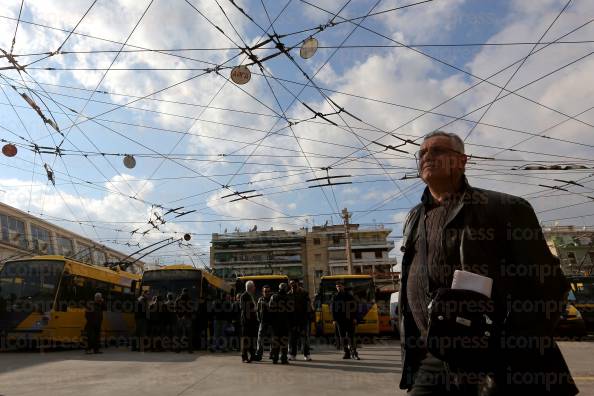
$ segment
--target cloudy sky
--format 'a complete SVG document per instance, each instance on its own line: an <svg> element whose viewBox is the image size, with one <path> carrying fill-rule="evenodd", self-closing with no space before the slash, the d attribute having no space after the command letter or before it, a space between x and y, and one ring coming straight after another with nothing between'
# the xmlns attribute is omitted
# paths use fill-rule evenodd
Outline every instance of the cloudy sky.
<svg viewBox="0 0 594 396"><path fill-rule="evenodd" d="M353 221L366 227L384 223L398 246L402 219L417 201L424 186L415 175L414 144L406 143L396 151L384 148L402 144L438 128L460 134L472 156L467 172L471 184L522 196L530 200L543 224L594 225L593 167L594 89L594 6L590 0L502 0L498 1L466 0L403 1L399 0L263 0L104 0L40 1L0 0L0 48L15 57L0 57L0 138L19 147L16 157L0 157L0 200L115 248L129 252L127 243L145 245L166 237L193 233L192 246L183 248L187 256L208 252L210 233L236 229L291 229L341 221L337 213L346 206L353 214ZM231 68L248 64L252 80L241 86L230 80ZM586 169L554 171L516 169L528 165L584 165ZM309 59L300 58L300 45L311 36L319 42L319 50ZM319 183L306 180L327 176L348 176L332 180L353 183L321 188L309 188ZM188 261L171 247L153 256L164 262ZM133 155L137 164L132 170L123 165L124 155ZM21 94L26 94L39 108L40 116ZM55 186L48 179L46 166L54 172ZM15 71L13 60L25 70ZM233 202L233 198L258 196Z"/></svg>

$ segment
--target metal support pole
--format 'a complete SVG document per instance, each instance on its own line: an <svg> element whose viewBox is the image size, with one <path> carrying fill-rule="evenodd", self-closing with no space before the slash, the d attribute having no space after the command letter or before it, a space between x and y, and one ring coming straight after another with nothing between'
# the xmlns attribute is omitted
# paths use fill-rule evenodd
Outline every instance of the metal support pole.
<svg viewBox="0 0 594 396"><path fill-rule="evenodd" d="M350 235L349 224L350 215L346 207L342 211L342 217L344 221L345 227L345 246L346 250L347 268L348 274L353 274L353 267L351 253Z"/></svg>

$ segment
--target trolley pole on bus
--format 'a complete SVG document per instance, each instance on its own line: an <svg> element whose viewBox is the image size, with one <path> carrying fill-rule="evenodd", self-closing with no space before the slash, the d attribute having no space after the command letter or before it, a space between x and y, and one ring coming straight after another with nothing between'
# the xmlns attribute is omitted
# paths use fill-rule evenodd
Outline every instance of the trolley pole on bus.
<svg viewBox="0 0 594 396"><path fill-rule="evenodd" d="M346 207L342 211L342 217L344 221L345 227L345 244L347 264L347 268L348 274L353 274L353 268L351 252L350 236L349 223L350 215Z"/></svg>

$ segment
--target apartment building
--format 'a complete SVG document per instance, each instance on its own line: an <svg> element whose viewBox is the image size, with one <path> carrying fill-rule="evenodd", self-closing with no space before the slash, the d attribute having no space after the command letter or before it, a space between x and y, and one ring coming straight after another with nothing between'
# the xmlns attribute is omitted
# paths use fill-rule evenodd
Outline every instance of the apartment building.
<svg viewBox="0 0 594 396"><path fill-rule="evenodd" d="M391 229L378 225L367 227L362 227L357 224L351 224L349 228L353 274L367 274L372 275L378 288L394 289L398 288L398 274L393 271L397 263L395 258L390 258L389 253L394 247L394 241L388 239ZM345 229L344 225L333 225L329 226L314 226L311 231L307 233L307 275L308 287L310 291L315 291L321 276L347 274L348 272L346 249Z"/></svg>
<svg viewBox="0 0 594 396"><path fill-rule="evenodd" d="M284 274L293 279L302 280L312 296L318 287L321 276L344 274L348 273L346 257L345 238L345 229L343 225L330 226L315 226L311 229L301 229L297 231L274 230L224 233L212 235L210 254L210 264L217 275L230 280L238 276L247 275ZM350 227L351 251L354 274L371 274L379 288L398 289L398 274L393 271L397 260L389 257L389 253L394 247L394 241L387 239L392 230L379 225L371 227L362 227L354 223Z"/></svg>
<svg viewBox="0 0 594 396"><path fill-rule="evenodd" d="M231 279L237 276L247 275L286 274L291 278L303 279L305 272L305 244L306 230L290 231L280 230L258 231L254 230L248 232L216 233L212 234L210 254L210 266L218 275L227 279Z"/></svg>

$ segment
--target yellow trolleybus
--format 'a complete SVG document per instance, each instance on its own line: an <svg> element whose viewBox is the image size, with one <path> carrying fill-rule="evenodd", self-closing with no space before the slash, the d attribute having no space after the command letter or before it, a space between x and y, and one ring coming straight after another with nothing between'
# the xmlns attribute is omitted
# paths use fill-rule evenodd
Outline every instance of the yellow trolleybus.
<svg viewBox="0 0 594 396"><path fill-rule="evenodd" d="M192 300L205 303L216 298L222 298L227 294L231 293L232 289L231 285L222 279L206 271L194 267L190 265L169 265L158 269L145 271L142 277L142 290L148 290L151 295L162 295L164 298L169 291L177 297L181 293L182 289L186 288Z"/></svg>
<svg viewBox="0 0 594 396"><path fill-rule="evenodd" d="M103 293L106 308L101 333L104 340L127 340L134 330L134 287L140 276L123 271L90 265L61 256L37 256L30 259L7 261L0 272L0 337L2 341L1 349L25 348L37 346L49 347L61 344L76 344L81 342L82 332L85 325L85 306L93 301L95 292Z"/></svg>
<svg viewBox="0 0 594 396"><path fill-rule="evenodd" d="M175 297L179 296L184 288L187 290L192 302L195 304L195 315L193 315L193 345L197 346L202 344L206 339L208 329L212 329L212 322L209 321L210 316L208 312L208 305L216 301L222 301L226 295L230 295L232 291L231 285L222 279L206 271L194 267L190 265L171 265L156 269L143 272L141 288L149 292L149 295L154 296L161 295L164 299L170 291Z"/></svg>
<svg viewBox="0 0 594 396"><path fill-rule="evenodd" d="M316 318L316 334L327 336L335 334L335 330L330 305L332 298L336 293L336 283L339 281L343 283L347 292L351 292L358 302L358 324L355 332L362 334L379 334L379 327L378 308L375 299L375 289L373 278L369 275L334 275L332 276L322 276L321 279L315 302Z"/></svg>

